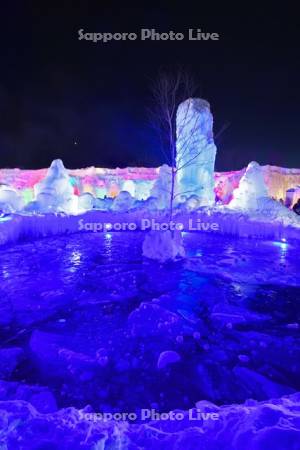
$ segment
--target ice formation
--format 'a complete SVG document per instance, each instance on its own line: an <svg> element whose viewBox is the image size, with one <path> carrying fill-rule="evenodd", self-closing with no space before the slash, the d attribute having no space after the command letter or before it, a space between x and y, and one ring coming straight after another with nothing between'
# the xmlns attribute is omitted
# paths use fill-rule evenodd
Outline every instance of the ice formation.
<svg viewBox="0 0 300 450"><path fill-rule="evenodd" d="M125 191L121 191L115 198L113 201L111 210L116 211L122 212L126 211L129 211L133 205L133 198L129 192Z"/></svg>
<svg viewBox="0 0 300 450"><path fill-rule="evenodd" d="M73 213L77 211L77 198L74 194L74 191L68 173L61 160L54 160L49 169L45 178L35 186L36 201L34 205L38 211L42 212L55 211L60 211L68 213Z"/></svg>
<svg viewBox="0 0 300 450"><path fill-rule="evenodd" d="M78 210L81 211L87 211L92 210L95 204L95 199L93 195L91 193L87 192L78 196Z"/></svg>
<svg viewBox="0 0 300 450"><path fill-rule="evenodd" d="M76 197L89 192L96 199L114 198L122 190L128 190L136 200L146 200L150 197L158 197L157 204L160 210L168 207L169 200L170 168L163 166L163 168L141 168L133 167L121 169L111 169L90 167L84 169L66 170ZM36 211L40 205L35 202L35 186L41 183L47 175L47 169L31 170L9 169L0 169L0 180L1 190L6 190L14 191L21 200L21 206L18 210L22 210L24 204L27 211ZM268 196L283 201L290 208L300 197L300 169L289 169L268 165L261 167L263 175L268 191ZM219 204L228 204L232 199L234 190L238 187L246 169L237 171L225 172L214 172L214 188L216 199ZM6 200L1 202L1 209L10 212L18 211ZM44 211L49 210L47 199L50 200L50 213L53 200L48 195L45 199ZM180 197L180 204L184 201L194 193L186 193Z"/></svg>
<svg viewBox="0 0 300 450"><path fill-rule="evenodd" d="M0 211L4 212L5 213L11 213L20 211L23 208L24 204L23 200L19 192L18 192L14 189L8 186L1 186L0 189Z"/></svg>
<svg viewBox="0 0 300 450"><path fill-rule="evenodd" d="M210 110L210 106L208 102L202 99L190 98L179 105L177 112L177 139L176 146L177 154L176 159L178 190L178 194L198 195L201 205L211 205L215 202L214 185L214 168L216 153L216 148L213 137L213 117Z"/></svg>
<svg viewBox="0 0 300 450"><path fill-rule="evenodd" d="M288 191L291 189L296 191L296 192L292 199L294 203L300 198L300 193L297 187L300 186L300 169L291 169L267 165L261 167L264 180L267 187L269 197L271 197L277 200L283 200L288 206L289 202L289 195ZM234 190L238 187L241 180L245 173L246 169L245 168L238 171L224 172L215 172L215 191L217 199L224 204L228 204L232 198Z"/></svg>
<svg viewBox="0 0 300 450"><path fill-rule="evenodd" d="M197 410L206 413L216 413L220 420L189 420L189 414L196 419L196 411L194 407L191 413L184 411L184 419L180 421L168 420L152 420L148 423L136 424L121 421L85 419L91 411L88 407L81 410L71 407L52 412L39 412L36 408L26 401L3 401L0 405L0 418L2 425L1 440L3 448L14 449L58 448L62 450L77 449L87 450L98 449L159 449L163 450L184 448L213 450L220 449L245 450L243 449L256 450L266 449L279 450L298 449L300 429L299 424L300 416L299 412L300 398L298 393L278 399L272 399L260 402L252 400L240 405L218 406L210 402L204 401L197 402ZM40 398L46 398L45 393L41 393Z"/></svg>
<svg viewBox="0 0 300 450"><path fill-rule="evenodd" d="M252 210L258 209L259 205L259 200L268 197L268 193L266 185L264 181L262 170L259 164L255 162L251 162L248 166L245 173L241 179L238 187L233 193L233 198L231 201L229 206L232 208L238 208L248 210L254 209Z"/></svg>
<svg viewBox="0 0 300 450"><path fill-rule="evenodd" d="M158 178L157 178L151 191L151 196L157 198L157 205L159 209L165 209L170 207L171 185L171 169L172 168L165 164L160 167L159 172Z"/></svg>
<svg viewBox="0 0 300 450"><path fill-rule="evenodd" d="M173 232L169 230L163 231L158 231L152 230L147 234L143 243L143 255L151 259L157 260L163 263L170 260L174 260L185 256L185 251L183 245L181 232L178 229Z"/></svg>

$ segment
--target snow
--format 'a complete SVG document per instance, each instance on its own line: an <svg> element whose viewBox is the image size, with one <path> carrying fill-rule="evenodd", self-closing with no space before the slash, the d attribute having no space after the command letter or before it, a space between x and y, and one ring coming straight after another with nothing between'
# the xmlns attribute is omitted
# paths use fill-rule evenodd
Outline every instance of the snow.
<svg viewBox="0 0 300 450"><path fill-rule="evenodd" d="M191 98L180 104L177 111L177 136L176 149L177 153L176 158L176 166L178 171L177 178L177 192L182 195L188 194L189 195L195 194L199 197L201 205L213 205L215 200L214 187L214 168L216 153L216 148L213 137L213 117L210 110L210 106L208 102L204 100L195 98Z"/></svg>

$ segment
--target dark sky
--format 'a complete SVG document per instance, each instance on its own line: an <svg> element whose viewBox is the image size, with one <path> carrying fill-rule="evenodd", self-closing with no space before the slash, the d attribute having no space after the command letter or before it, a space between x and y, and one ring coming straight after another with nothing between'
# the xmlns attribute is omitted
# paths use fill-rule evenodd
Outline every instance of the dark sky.
<svg viewBox="0 0 300 450"><path fill-rule="evenodd" d="M199 6L189 6L189 2L163 2L158 6L132 6L127 2L99 1L56 2L50 1L29 2L13 1L1 3L0 134L0 167L38 168L48 166L52 159L61 157L67 167L73 168L91 165L113 167L131 165L156 166L164 162L155 133L149 123L147 110L151 104L150 85L162 67L173 68L179 65L191 71L199 84L199 94L210 102L215 121L215 132L219 131L226 122L231 124L217 141L218 150L216 165L217 170L239 169L252 160L287 167L300 167L299 118L300 99L299 82L299 14L285 2L271 7L244 2L232 9L227 1L223 6L210 2L210 11L204 6L209 2L190 2ZM140 32L141 28L153 28L162 32L176 31L186 33L184 41L134 41L99 43L78 40L78 31L81 27L87 32ZM186 34L189 27L220 34L220 41L189 41Z"/></svg>

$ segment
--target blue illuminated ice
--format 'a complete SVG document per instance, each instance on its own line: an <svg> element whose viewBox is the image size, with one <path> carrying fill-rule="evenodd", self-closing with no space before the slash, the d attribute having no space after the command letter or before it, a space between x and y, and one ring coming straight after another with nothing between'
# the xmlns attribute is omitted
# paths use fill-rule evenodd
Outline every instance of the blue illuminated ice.
<svg viewBox="0 0 300 450"><path fill-rule="evenodd" d="M176 148L177 154L176 158L177 178L177 186L178 194L185 195L198 195L200 205L211 205L215 203L214 184L214 169L216 153L217 149L214 143L213 134L213 117L211 112L209 103L205 100L197 98L190 98L179 105L177 112L177 137Z"/></svg>

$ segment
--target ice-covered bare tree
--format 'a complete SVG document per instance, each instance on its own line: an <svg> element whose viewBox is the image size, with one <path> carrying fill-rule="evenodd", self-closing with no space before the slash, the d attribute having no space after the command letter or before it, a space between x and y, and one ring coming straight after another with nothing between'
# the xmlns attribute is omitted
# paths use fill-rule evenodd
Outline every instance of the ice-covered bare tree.
<svg viewBox="0 0 300 450"><path fill-rule="evenodd" d="M176 118L178 106L185 100L192 97L196 91L196 85L192 76L186 71L179 69L174 72L168 71L161 71L152 85L153 106L150 112L151 120L154 127L158 133L160 140L161 148L167 163L171 169L170 174L171 178L169 192L168 191L169 202L170 220L172 220L173 214L174 202L176 195L176 176L181 167L177 167L176 162L176 139L180 138L180 132L176 128ZM183 146L187 148L189 144L188 139Z"/></svg>
<svg viewBox="0 0 300 450"><path fill-rule="evenodd" d="M194 98L196 87L192 77L186 71L178 70L174 72L161 72L153 85L154 107L151 114L152 120L160 136L162 151L169 166L161 166L159 177L152 190L153 196L157 197L159 207L169 211L169 221L174 223L173 218L175 200L179 196L194 196L191 201L196 203L196 207L203 205L212 205L214 201L214 167L216 152L213 136L213 119L208 101L198 98ZM175 259L184 254L181 232L175 229L159 233L153 233L145 238L143 249L144 256L162 260L164 254L166 259ZM188 208L191 202L187 202Z"/></svg>

